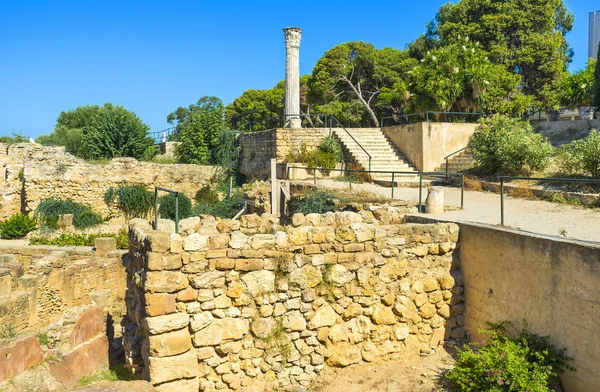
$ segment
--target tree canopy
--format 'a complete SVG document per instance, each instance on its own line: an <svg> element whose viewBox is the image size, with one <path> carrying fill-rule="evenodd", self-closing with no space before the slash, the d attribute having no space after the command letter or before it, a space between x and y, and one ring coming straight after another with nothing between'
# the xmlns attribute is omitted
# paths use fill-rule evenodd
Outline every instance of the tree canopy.
<svg viewBox="0 0 600 392"><path fill-rule="evenodd" d="M595 65L594 76L594 80L593 93L594 97L593 101L593 105L596 109L596 114L600 113L600 41L598 47L598 55L597 60Z"/></svg>

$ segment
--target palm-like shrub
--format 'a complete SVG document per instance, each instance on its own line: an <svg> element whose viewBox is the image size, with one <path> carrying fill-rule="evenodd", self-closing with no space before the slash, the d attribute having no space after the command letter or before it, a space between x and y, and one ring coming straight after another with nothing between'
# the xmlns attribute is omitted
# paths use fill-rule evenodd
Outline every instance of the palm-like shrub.
<svg viewBox="0 0 600 392"><path fill-rule="evenodd" d="M154 196L150 191L146 190L144 186L140 185L121 185L117 192L117 207L123 211L127 219L136 218L147 218L153 207Z"/></svg>
<svg viewBox="0 0 600 392"><path fill-rule="evenodd" d="M53 228L57 228L57 223L59 215L72 214L73 216L73 226L78 229L83 229L96 226L102 222L102 217L98 214L93 212L90 206L74 202L70 200L63 200L51 198L41 202L36 209L36 215L40 223Z"/></svg>
<svg viewBox="0 0 600 392"><path fill-rule="evenodd" d="M36 229L36 220L26 215L18 213L11 216L8 220L0 222L0 238L7 239L13 239L22 238L30 232Z"/></svg>

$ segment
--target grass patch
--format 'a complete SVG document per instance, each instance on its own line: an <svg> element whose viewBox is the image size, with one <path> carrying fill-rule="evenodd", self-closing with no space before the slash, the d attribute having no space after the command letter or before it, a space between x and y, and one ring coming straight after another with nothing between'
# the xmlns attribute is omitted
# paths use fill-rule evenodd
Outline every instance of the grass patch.
<svg viewBox="0 0 600 392"><path fill-rule="evenodd" d="M0 326L0 339L10 339L14 338L19 335L12 323L8 323L5 325Z"/></svg>
<svg viewBox="0 0 600 392"><path fill-rule="evenodd" d="M175 156L169 155L155 155L151 160L151 162L159 164L177 164L178 162L177 158Z"/></svg>
<svg viewBox="0 0 600 392"><path fill-rule="evenodd" d="M36 338L37 338L40 345L47 345L49 341L48 337L47 332L39 332L36 334Z"/></svg>
<svg viewBox="0 0 600 392"><path fill-rule="evenodd" d="M128 381L132 380L130 372L121 365L112 369L103 371L102 372L82 377L79 381L77 386L86 386L91 384L100 382L105 381Z"/></svg>
<svg viewBox="0 0 600 392"><path fill-rule="evenodd" d="M127 229L121 229L118 234L108 233L86 234L61 234L60 236L52 238L46 237L32 237L29 241L30 245L40 245L63 246L95 246L94 242L96 238L105 237L117 238L117 249L129 249L129 239Z"/></svg>

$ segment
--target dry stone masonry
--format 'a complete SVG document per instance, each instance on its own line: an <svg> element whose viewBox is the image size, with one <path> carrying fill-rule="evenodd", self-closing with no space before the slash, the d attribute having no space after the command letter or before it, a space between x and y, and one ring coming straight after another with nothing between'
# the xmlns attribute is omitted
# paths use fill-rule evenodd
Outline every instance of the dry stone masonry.
<svg viewBox="0 0 600 392"><path fill-rule="evenodd" d="M395 207L383 207L371 211L294 215L289 226L282 226L274 215L244 215L240 221L216 220L212 217L192 218L181 221L180 234L154 231L146 220L130 221L130 259L127 263L127 295L128 321L125 325L124 344L128 362L161 391L187 390L192 391L238 390L247 387L310 385L327 366L342 367L379 358L393 358L408 349L428 353L446 340L464 338L462 279L456 248L459 227L454 224L405 225L403 215Z"/></svg>

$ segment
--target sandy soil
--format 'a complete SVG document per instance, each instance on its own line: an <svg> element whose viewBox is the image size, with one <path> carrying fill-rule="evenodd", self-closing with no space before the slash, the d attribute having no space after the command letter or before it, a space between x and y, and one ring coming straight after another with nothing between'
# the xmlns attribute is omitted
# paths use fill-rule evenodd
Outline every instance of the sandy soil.
<svg viewBox="0 0 600 392"><path fill-rule="evenodd" d="M453 360L450 354L445 349L441 349L436 354L424 357L414 354L403 354L400 358L388 361L378 361L368 364L360 364L341 369L328 370L320 384L311 389L312 392L401 392L439 392L449 390L445 381L442 376L444 372L452 368Z"/></svg>
<svg viewBox="0 0 600 392"><path fill-rule="evenodd" d="M559 204L543 201L521 199L505 196L505 225L530 232L554 236L562 236L582 240L600 242L600 210ZM491 224L500 224L500 195L487 192L465 191L465 210L450 211L443 214L433 215L426 215L437 218L460 221L466 221ZM353 184L351 189L368 191L384 197L391 197L391 189L372 184ZM394 198L414 202L418 201L418 188L394 188ZM446 205L460 207L460 188L445 188ZM318 180L317 188L348 188L348 183L331 180ZM421 199L424 203L427 193L425 188Z"/></svg>

